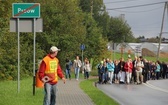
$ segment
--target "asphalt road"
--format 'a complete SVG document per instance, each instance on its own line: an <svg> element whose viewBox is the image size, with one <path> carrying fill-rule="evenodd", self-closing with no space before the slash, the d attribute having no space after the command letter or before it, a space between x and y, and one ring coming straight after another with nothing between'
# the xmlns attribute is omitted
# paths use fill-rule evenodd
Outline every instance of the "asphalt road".
<svg viewBox="0 0 168 105"><path fill-rule="evenodd" d="M121 104L119 105L168 105L168 79L164 80L152 80L147 82L140 85L130 84L132 85L120 84L111 84L113 85L107 84L99 85L101 84L99 84L96 86L106 94Z"/></svg>

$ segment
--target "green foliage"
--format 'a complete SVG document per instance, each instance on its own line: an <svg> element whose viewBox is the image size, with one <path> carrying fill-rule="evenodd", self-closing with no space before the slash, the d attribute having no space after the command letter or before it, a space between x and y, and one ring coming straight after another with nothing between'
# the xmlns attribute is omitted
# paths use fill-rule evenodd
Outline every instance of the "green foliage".
<svg viewBox="0 0 168 105"><path fill-rule="evenodd" d="M91 0L78 0L80 1L79 4L79 5L83 11L83 12L87 12L87 13L91 12Z"/></svg>
<svg viewBox="0 0 168 105"><path fill-rule="evenodd" d="M13 56L15 52L12 51L14 51L14 47L9 43L16 43L12 40L14 40L14 35L10 36L8 30L9 32L9 26L8 28L9 24L8 21L11 14L10 11L11 13L11 8L5 8L5 7L10 5L10 1L0 1L1 6L0 11L0 33L1 31L0 36L0 46L1 44L0 51L0 59L1 57L0 64L1 64L0 69L1 67L0 74L0 79L11 79L10 73L11 75L13 72L14 67L15 69L14 63L15 65L15 60L11 58L8 56L7 56L8 54L13 57L15 56ZM11 71L8 70L11 69Z"/></svg>
<svg viewBox="0 0 168 105"><path fill-rule="evenodd" d="M99 55L106 55L107 50L106 43L107 45L107 41L104 37L103 39L101 32L102 34L102 29L97 27L97 26L96 22L92 19L90 18L92 17L87 16L85 20L85 24L87 32L85 40L86 50L84 50L84 55L88 55L85 57L89 58L93 58L95 62L95 59L101 59L101 56Z"/></svg>
<svg viewBox="0 0 168 105"><path fill-rule="evenodd" d="M43 17L45 22L44 25L44 35L40 36L40 40L38 40L39 43L44 42L42 46L44 46L46 53L52 45L56 45L59 48L61 48L61 52L58 55L59 58L61 58L60 60L64 65L66 57L71 59L75 57L75 55L79 55L80 53L80 46L84 41L85 36L86 32L84 25L82 24L83 22L83 14L78 7L78 2L73 0L66 1L64 0L63 1L57 0L53 0L51 5L51 1L42 3L42 7L44 5L45 8L43 9L42 10L43 15L41 16ZM48 15L45 14L50 14Z"/></svg>
<svg viewBox="0 0 168 105"><path fill-rule="evenodd" d="M124 42L122 41L127 42L131 42L134 38L132 34L131 29L126 22L121 20L122 19L116 18L111 18L110 21L109 27L109 31L107 35L109 41L118 42Z"/></svg>
<svg viewBox="0 0 168 105"><path fill-rule="evenodd" d="M0 36L0 55L1 60L0 61L1 66L0 67L0 80L6 80L4 79L11 80L16 80L17 78L18 60L18 41L18 37L16 33L10 33L9 30L9 19L11 18L12 14L12 3L21 2L23 1L15 0L10 0L8 1L0 1L1 6L0 11L0 23L1 21L0 28L1 31ZM33 47L33 35L29 33L20 33L20 46L19 44L20 50L20 70L21 78L24 78L30 75L32 75L33 69ZM42 55L41 50L36 51L39 52L37 56L35 57L39 58L39 55ZM38 45L37 46L38 48Z"/></svg>

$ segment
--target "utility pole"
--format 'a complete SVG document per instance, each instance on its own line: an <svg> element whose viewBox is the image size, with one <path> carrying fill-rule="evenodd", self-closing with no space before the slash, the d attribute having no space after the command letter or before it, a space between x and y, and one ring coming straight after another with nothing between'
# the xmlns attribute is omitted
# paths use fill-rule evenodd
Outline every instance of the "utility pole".
<svg viewBox="0 0 168 105"><path fill-rule="evenodd" d="M122 46L120 48L121 58L123 58L124 48L123 43Z"/></svg>
<svg viewBox="0 0 168 105"><path fill-rule="evenodd" d="M162 32L163 32L163 26L164 26L164 18L165 18L166 7L167 8L167 12L168 12L168 2L165 2L165 6L164 7L163 17L162 17L162 25L161 25L161 31L160 31L160 35L159 35L159 45L158 45L157 58L156 59L159 60L159 57L160 57L160 45L161 45L161 41L162 41ZM167 14L168 14L168 13Z"/></svg>
<svg viewBox="0 0 168 105"><path fill-rule="evenodd" d="M93 11L93 0L91 0L91 17L92 19Z"/></svg>

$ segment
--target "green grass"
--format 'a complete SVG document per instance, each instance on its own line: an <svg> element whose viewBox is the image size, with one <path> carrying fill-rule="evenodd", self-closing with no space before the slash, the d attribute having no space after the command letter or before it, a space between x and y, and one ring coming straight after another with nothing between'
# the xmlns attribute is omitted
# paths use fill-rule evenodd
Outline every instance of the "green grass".
<svg viewBox="0 0 168 105"><path fill-rule="evenodd" d="M33 90L32 83L32 79L30 78L22 80L20 82L20 91L18 94L17 87L17 81L1 81L0 84L0 104L3 105L42 105L43 101L43 98L44 94L43 89L37 88L36 89L36 93L33 97L33 93L32 88Z"/></svg>
<svg viewBox="0 0 168 105"><path fill-rule="evenodd" d="M80 83L81 90L82 88L87 95L88 93L88 95L96 105L120 105L118 103L105 94L97 88L94 86L94 82L98 79L93 79L89 80L85 80L81 82Z"/></svg>

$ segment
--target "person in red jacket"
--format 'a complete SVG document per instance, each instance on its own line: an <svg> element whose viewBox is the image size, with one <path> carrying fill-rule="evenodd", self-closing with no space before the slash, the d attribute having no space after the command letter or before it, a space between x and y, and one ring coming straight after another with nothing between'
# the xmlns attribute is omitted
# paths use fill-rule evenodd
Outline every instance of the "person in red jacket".
<svg viewBox="0 0 168 105"><path fill-rule="evenodd" d="M126 63L125 63L124 67L126 74L126 83L129 84L132 76L132 72L133 66L131 57L130 59L129 57Z"/></svg>
<svg viewBox="0 0 168 105"><path fill-rule="evenodd" d="M44 57L40 65L39 72L39 78L44 84L44 89L45 93L44 98L43 105L55 105L56 103L56 97L57 87L58 77L60 77L63 81L65 84L65 80L61 67L60 67L58 58L56 58L58 51L59 51L61 50L56 47L57 46L52 46L50 49L50 53Z"/></svg>

